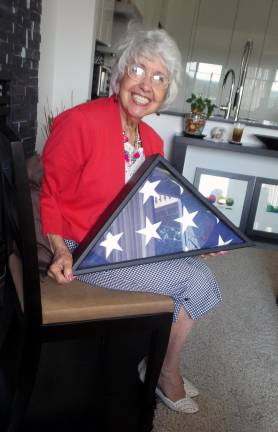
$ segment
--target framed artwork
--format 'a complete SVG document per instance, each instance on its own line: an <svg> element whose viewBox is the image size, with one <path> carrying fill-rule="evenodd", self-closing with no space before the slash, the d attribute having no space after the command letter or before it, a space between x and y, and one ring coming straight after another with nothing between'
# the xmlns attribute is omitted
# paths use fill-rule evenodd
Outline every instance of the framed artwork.
<svg viewBox="0 0 278 432"><path fill-rule="evenodd" d="M194 185L202 194L205 197L236 226L245 231L247 223L255 181L255 177L232 173L201 168L197 168L195 174Z"/></svg>
<svg viewBox="0 0 278 432"><path fill-rule="evenodd" d="M74 261L73 266L74 274L79 274L158 261L243 247L252 245L249 239L228 219L200 193L161 156L156 155L146 159L140 168L111 204L73 254Z"/></svg>
<svg viewBox="0 0 278 432"><path fill-rule="evenodd" d="M258 177L256 181L250 212L247 231L250 236L261 237L268 239L278 240L278 180Z"/></svg>

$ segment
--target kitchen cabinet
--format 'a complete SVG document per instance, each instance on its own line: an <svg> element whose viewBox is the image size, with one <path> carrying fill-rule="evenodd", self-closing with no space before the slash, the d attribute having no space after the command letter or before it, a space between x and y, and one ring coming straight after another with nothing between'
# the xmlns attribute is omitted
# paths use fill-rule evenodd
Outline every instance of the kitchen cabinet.
<svg viewBox="0 0 278 432"><path fill-rule="evenodd" d="M177 98L171 106L171 110L176 111L183 111L185 103L185 96L189 96L188 90L186 87L186 72L185 72L187 63L191 60L191 54L195 31L194 26L196 23L196 16L198 8L198 2L195 0L162 0L162 5L160 18L160 22L162 26L174 39L177 43L182 55L184 71Z"/></svg>
<svg viewBox="0 0 278 432"><path fill-rule="evenodd" d="M238 3L235 19L233 34L231 41L229 58L225 68L233 68L236 72L236 84L239 77L239 73L241 60L245 43L250 38L253 42L253 50L250 58L241 105L240 114L241 118L251 118L255 120L259 119L262 114L263 99L266 100L271 92L270 88L272 83L271 74L275 71L277 63L277 37L276 40L276 55L273 63L267 66L262 66L262 58L264 63L264 53L268 41L272 39L272 34L269 40L268 36L272 33L271 28L273 28L277 36L277 3L270 0L265 0L262 5L261 0L252 0L252 5L250 8L250 0L242 0ZM271 119L267 114L263 119ZM266 111L268 105L264 103ZM252 19L249 18L252 12ZM264 70L267 71L264 77ZM276 10L276 13L272 13Z"/></svg>
<svg viewBox="0 0 278 432"><path fill-rule="evenodd" d="M165 0L145 0L144 4L143 17L143 24L148 28L153 29L158 28L159 23L161 23L161 17L164 1Z"/></svg>
<svg viewBox="0 0 278 432"><path fill-rule="evenodd" d="M232 31L236 8L236 2L225 2L218 0L203 1L189 0L185 2L182 0L165 0L164 12L161 19L162 25L176 41L180 49L183 58L184 70L183 82L176 100L172 106L173 111L186 111L188 107L186 107L185 102L192 92L211 98L216 101L220 87L221 75L223 72L223 66L227 61L229 50L229 46L232 35Z"/></svg>
<svg viewBox="0 0 278 432"><path fill-rule="evenodd" d="M124 1L116 1L115 6L115 15L124 17L128 20L135 20L137 23L137 27L140 28L140 24L144 24L142 28L157 28L160 20L161 10L163 0L131 0L127 3Z"/></svg>
<svg viewBox="0 0 278 432"><path fill-rule="evenodd" d="M144 16L144 12L145 0L131 0L130 3L135 5L136 9L137 8L139 12L142 17Z"/></svg>
<svg viewBox="0 0 278 432"><path fill-rule="evenodd" d="M111 42L113 22L114 9L115 5L115 0L96 0L96 39L98 42L107 46L111 46Z"/></svg>
<svg viewBox="0 0 278 432"><path fill-rule="evenodd" d="M158 25L161 20L161 16L163 7L165 0L129 0L129 2L123 1L116 1L115 6L115 15L118 16L124 17L128 20L135 20L137 23L137 27L140 28L140 24L143 24L142 28L153 29L158 28Z"/></svg>
<svg viewBox="0 0 278 432"><path fill-rule="evenodd" d="M234 26L237 16L237 12L238 2L224 2L221 0L212 0L208 1L201 1L197 14L195 28L195 33L192 42L190 61L187 66L186 83L187 92L186 97L192 93L201 94L205 97L209 97L215 103L219 100L221 91L223 78L226 71L226 66L231 50L231 41L234 35ZM242 43L241 49L243 49L244 43ZM237 55L240 59L241 54Z"/></svg>
<svg viewBox="0 0 278 432"><path fill-rule="evenodd" d="M160 20L163 28L174 38L178 45L184 57L187 54L189 47L196 9L196 0L187 0L186 2L183 0L162 0L162 4Z"/></svg>
<svg viewBox="0 0 278 432"><path fill-rule="evenodd" d="M227 70L231 68L235 70L235 82L237 86L244 45L248 39L253 40L253 51L250 58L240 112L240 118L249 118L259 122L265 120L276 122L278 117L278 64L277 60L278 50L278 32L277 28L278 10L278 2L273 0L241 0L228 2L221 0L162 0L161 24L175 39L181 51L184 64L184 73L183 80L178 97L171 107L171 111L186 112L190 107L184 102L193 92L212 99L217 106L227 104L231 81L230 77L223 92L222 89L223 78Z"/></svg>
<svg viewBox="0 0 278 432"><path fill-rule="evenodd" d="M261 19L257 19L255 24L258 26L258 33L253 27L254 37L254 56L256 61L252 65L253 67L249 68L246 81L248 86L245 90L245 96L243 100L243 108L250 117L256 120L261 120L265 119L276 122L278 121L278 88L277 84L278 76L277 72L278 68L278 29L277 25L278 13L278 2L264 2L266 11L262 11L260 15ZM269 15L266 18L266 13Z"/></svg>
<svg viewBox="0 0 278 432"><path fill-rule="evenodd" d="M127 3L122 1L116 1L115 3L114 16L114 23L119 18L127 22L130 20L133 20L141 22L142 20L142 14L134 2L131 2Z"/></svg>

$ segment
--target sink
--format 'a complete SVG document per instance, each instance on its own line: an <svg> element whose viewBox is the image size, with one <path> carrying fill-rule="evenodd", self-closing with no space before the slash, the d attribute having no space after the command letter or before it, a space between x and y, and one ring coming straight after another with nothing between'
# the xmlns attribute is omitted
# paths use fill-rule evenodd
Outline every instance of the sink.
<svg viewBox="0 0 278 432"><path fill-rule="evenodd" d="M209 119L213 121L219 121L227 123L233 123L235 122L233 117L228 118L230 119L225 119L223 115L219 114L215 114L211 116L210 117ZM246 125L250 124L251 125L258 123L258 121L254 119L250 118L244 118L240 117L238 120L238 122L242 122L246 124Z"/></svg>
<svg viewBox="0 0 278 432"><path fill-rule="evenodd" d="M275 150L278 151L278 137L276 136L272 136L255 134L253 135L258 138L260 141L264 143L267 148L271 150Z"/></svg>
<svg viewBox="0 0 278 432"><path fill-rule="evenodd" d="M247 124L253 124L258 122L257 120L250 118L241 118L237 121L242 122L243 122Z"/></svg>

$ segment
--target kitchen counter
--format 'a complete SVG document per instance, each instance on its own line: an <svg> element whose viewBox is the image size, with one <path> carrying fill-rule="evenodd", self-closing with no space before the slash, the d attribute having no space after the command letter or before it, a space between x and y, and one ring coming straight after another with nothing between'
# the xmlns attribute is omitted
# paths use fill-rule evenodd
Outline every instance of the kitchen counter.
<svg viewBox="0 0 278 432"><path fill-rule="evenodd" d="M250 126L269 129L278 130L278 123L266 120L264 120L260 122L256 120L248 119L241 119L241 118L237 121L246 125L246 126ZM209 118L209 122L210 121L226 124L232 124L234 123L234 119L226 119L221 116L215 115L214 115ZM185 114L177 111L166 110L161 112L164 114L171 115L180 117L184 118Z"/></svg>
<svg viewBox="0 0 278 432"><path fill-rule="evenodd" d="M174 137L173 154L172 162L178 171L182 173L187 150L188 146L193 146L197 148L213 149L216 150L216 149L224 151L245 154L250 154L258 156L269 157L274 158L278 158L278 151L274 150L270 150L266 148L232 144L225 142L217 142L212 140L193 138L186 137L182 135L177 135ZM278 166L277 169L278 172Z"/></svg>
<svg viewBox="0 0 278 432"><path fill-rule="evenodd" d="M278 130L253 126L247 124L244 129L242 138L243 146L239 146L227 143L232 138L233 123L222 123L212 120L207 120L203 133L206 137L205 141L196 138L186 137L183 135L184 127L184 118L180 115L173 115L161 113L161 115L153 114L145 117L144 120L147 123L160 135L164 142L164 150L166 158L173 162L173 154L176 153L176 143L183 145L183 156L185 152L185 144L192 143L191 147L193 148L193 143L204 153L205 148L209 150L216 149L219 145L219 152L221 148L225 151L225 155L230 154L235 154L245 156L270 156L276 158L277 154L272 151L266 149L264 145L257 137L257 135L265 135L278 138ZM221 143L217 143L210 139L212 130L216 127L224 129L224 134L225 142Z"/></svg>

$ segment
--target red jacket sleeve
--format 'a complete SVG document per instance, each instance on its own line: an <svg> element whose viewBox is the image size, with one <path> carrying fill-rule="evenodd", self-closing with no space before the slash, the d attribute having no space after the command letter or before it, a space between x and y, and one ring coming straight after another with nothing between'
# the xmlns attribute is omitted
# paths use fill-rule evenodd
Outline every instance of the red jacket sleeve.
<svg viewBox="0 0 278 432"><path fill-rule="evenodd" d="M85 120L84 115L78 111L73 113L69 110L58 116L54 122L50 136L45 145L42 157L44 172L41 195L41 204L42 226L43 234L52 233L63 235L63 220L59 206L59 196L67 191L68 185L74 191L74 184L78 182L78 176L81 175L83 165L91 153L87 147L83 144L87 142L86 135L87 128L83 127Z"/></svg>

